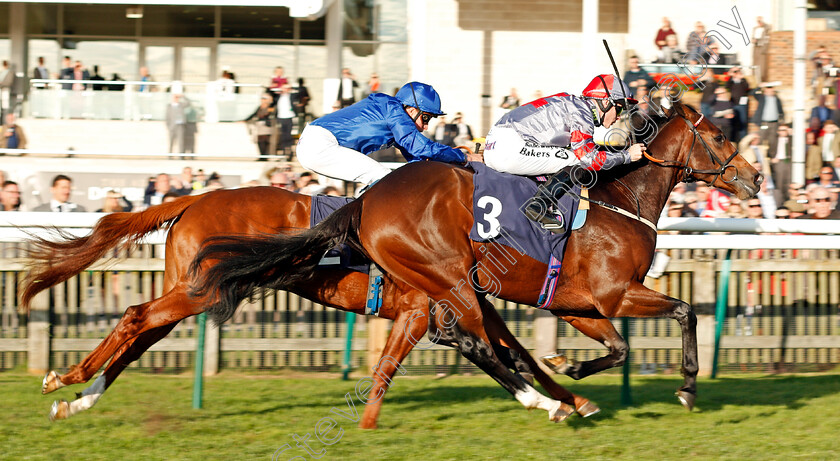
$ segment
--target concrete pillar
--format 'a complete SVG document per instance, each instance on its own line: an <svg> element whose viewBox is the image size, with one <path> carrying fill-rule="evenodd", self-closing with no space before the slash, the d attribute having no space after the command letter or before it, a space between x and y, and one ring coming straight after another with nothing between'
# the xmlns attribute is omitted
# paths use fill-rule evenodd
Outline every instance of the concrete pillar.
<svg viewBox="0 0 840 461"><path fill-rule="evenodd" d="M800 184L805 184L805 130L807 126L805 109L806 95L806 73L807 69L806 42L807 2L803 0L796 0L794 12L794 97L791 181Z"/></svg>
<svg viewBox="0 0 840 461"><path fill-rule="evenodd" d="M536 358L555 353L557 352L558 338L557 336L558 332L558 318L548 311L539 309L535 311L534 328L534 348Z"/></svg>
<svg viewBox="0 0 840 461"><path fill-rule="evenodd" d="M49 371L50 363L50 350L51 346L50 337L50 319L49 290L45 290L34 297L29 315L28 328L28 357L27 357L29 373L37 375L44 375Z"/></svg>
<svg viewBox="0 0 840 461"><path fill-rule="evenodd" d="M368 364L368 368L375 368L379 362L387 341L389 328L392 322L387 319L374 316L367 317L367 324L368 338L367 342Z"/></svg>
<svg viewBox="0 0 840 461"><path fill-rule="evenodd" d="M425 0L408 0L407 7L407 17L408 37L420 39L415 39L409 40L409 80L425 82L426 80L427 40L421 39L427 37L427 10L428 6Z"/></svg>
<svg viewBox="0 0 840 461"><path fill-rule="evenodd" d="M204 376L213 376L219 372L220 362L220 327L215 324L215 322L208 321L206 325L205 336L204 365Z"/></svg>
<svg viewBox="0 0 840 461"><path fill-rule="evenodd" d="M493 31L489 30L483 30L483 42L482 51L483 55L482 70L481 118L481 133L488 133L492 125L495 121L493 117L492 90L493 82Z"/></svg>
<svg viewBox="0 0 840 461"><path fill-rule="evenodd" d="M715 279L715 262L707 257L697 260L697 270L693 273L692 288L693 298L691 302L697 317L697 329L699 376L707 376L711 375L714 351L716 290Z"/></svg>
<svg viewBox="0 0 840 461"><path fill-rule="evenodd" d="M583 2L582 25L581 54L581 69L583 71L582 79L574 87L582 87L589 81L590 75L605 73L598 70L597 64L598 60L597 57L603 54L598 25L599 21L599 0L587 0Z"/></svg>
<svg viewBox="0 0 840 461"><path fill-rule="evenodd" d="M11 45L10 54L10 64L15 71L16 77L15 85L12 89L12 100L9 101L10 108L14 108L18 104L22 103L24 95L28 93L28 81L27 77L28 57L28 49L26 37L26 3L15 2L9 5L9 32Z"/></svg>
<svg viewBox="0 0 840 461"><path fill-rule="evenodd" d="M323 106L322 110L324 114L332 112L332 106L336 99L338 92L339 80L341 75L342 61L344 16L343 5L343 1L335 1L330 6L326 14L326 21L325 28L327 55L327 62L326 77L324 81Z"/></svg>

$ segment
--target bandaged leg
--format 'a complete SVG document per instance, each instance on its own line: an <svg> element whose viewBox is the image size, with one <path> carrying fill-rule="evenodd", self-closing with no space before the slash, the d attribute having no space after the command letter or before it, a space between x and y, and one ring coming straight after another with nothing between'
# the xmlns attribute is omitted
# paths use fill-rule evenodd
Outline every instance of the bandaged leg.
<svg viewBox="0 0 840 461"><path fill-rule="evenodd" d="M365 184L369 184L387 175L391 170L360 152L340 146L335 137L331 132L319 126L313 125L308 125L301 134L296 153L300 164L305 168L312 171L332 178Z"/></svg>

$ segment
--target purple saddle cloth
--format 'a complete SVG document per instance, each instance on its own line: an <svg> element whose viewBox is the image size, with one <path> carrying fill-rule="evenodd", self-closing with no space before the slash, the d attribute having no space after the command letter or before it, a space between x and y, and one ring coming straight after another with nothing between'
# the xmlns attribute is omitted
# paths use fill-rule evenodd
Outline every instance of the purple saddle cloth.
<svg viewBox="0 0 840 461"><path fill-rule="evenodd" d="M539 185L530 178L498 172L481 163L474 162L469 164L475 171L473 178L474 185L473 208L474 222L470 232L470 239L477 242L496 242L514 249L548 265L551 255L562 261L568 235L578 207L580 187L576 186L571 193L564 194L557 205L567 229L566 233L558 235L545 230L538 224L527 218L523 211L525 205L537 192Z"/></svg>

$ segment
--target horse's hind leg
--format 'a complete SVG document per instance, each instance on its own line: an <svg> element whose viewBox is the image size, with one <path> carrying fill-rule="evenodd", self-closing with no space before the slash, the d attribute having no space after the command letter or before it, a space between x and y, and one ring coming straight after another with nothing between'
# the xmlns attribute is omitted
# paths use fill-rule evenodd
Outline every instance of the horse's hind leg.
<svg viewBox="0 0 840 461"><path fill-rule="evenodd" d="M155 343L167 335L179 322L177 322L151 329L129 340L121 346L115 354L103 373L95 380L93 384L77 395L76 399L70 402L63 400L55 401L52 406L49 417L52 421L68 418L80 412L93 407L122 371L132 362L136 360Z"/></svg>
<svg viewBox="0 0 840 461"><path fill-rule="evenodd" d="M574 408L564 402L548 398L540 393L520 376L516 375L509 370L496 354L482 323L482 318L477 301L474 301L473 307L469 309L469 317L459 317L452 325L452 319L445 316L453 314L436 304L432 327L443 331L449 340L455 344L461 354L489 375L516 398L524 406L529 409L538 408L548 411L550 421L560 422L574 412Z"/></svg>
<svg viewBox="0 0 840 461"><path fill-rule="evenodd" d="M594 415L600 411L598 407L585 398L572 393L556 382L541 369L528 352L518 341L508 328L499 314L493 306L486 298L482 298L482 313L484 317L484 326L489 338L495 343L502 342L510 348L518 353L518 358L524 363L535 378L552 397L573 406L580 415L586 417Z"/></svg>
<svg viewBox="0 0 840 461"><path fill-rule="evenodd" d="M624 338L618 333L610 320L605 318L586 318L567 316L561 316L562 319L587 336L598 341L608 348L609 352L606 356L582 362L576 362L562 355L556 355L543 358L544 362L555 371L569 376L578 380L607 369L620 366L625 362L629 350L629 346Z"/></svg>
<svg viewBox="0 0 840 461"><path fill-rule="evenodd" d="M67 373L60 376L53 371L45 377L42 392L45 394L67 385L87 382L116 352L126 341L145 331L179 321L187 317L201 312L202 308L190 300L183 287L179 285L161 297L146 303L129 307L125 312L117 325L91 354Z"/></svg>
<svg viewBox="0 0 840 461"><path fill-rule="evenodd" d="M364 412L358 426L363 429L375 429L385 393L390 386L395 373L399 369L402 375L406 372L400 365L402 361L413 348L415 343L422 339L428 325L428 316L424 314L422 310L401 310L397 315L377 366L373 368L372 378L375 383L369 393ZM426 296L421 296L421 304L426 304Z"/></svg>

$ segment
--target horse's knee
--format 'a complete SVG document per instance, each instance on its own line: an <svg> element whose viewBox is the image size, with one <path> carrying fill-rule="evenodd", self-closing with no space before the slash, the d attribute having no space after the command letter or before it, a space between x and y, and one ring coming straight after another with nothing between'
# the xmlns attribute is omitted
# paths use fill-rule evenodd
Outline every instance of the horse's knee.
<svg viewBox="0 0 840 461"><path fill-rule="evenodd" d="M673 311L673 317L682 325L692 328L696 327L697 319L692 307L688 304L684 302L679 302Z"/></svg>
<svg viewBox="0 0 840 461"><path fill-rule="evenodd" d="M494 354L492 345L479 338L467 333L457 334L457 346L462 355L471 361L476 364L489 364L494 356L498 361L498 357Z"/></svg>
<svg viewBox="0 0 840 461"><path fill-rule="evenodd" d="M611 354L614 358L615 362L615 366L620 366L624 364L628 356L630 347L628 343L622 338L614 344L610 345L611 350Z"/></svg>

